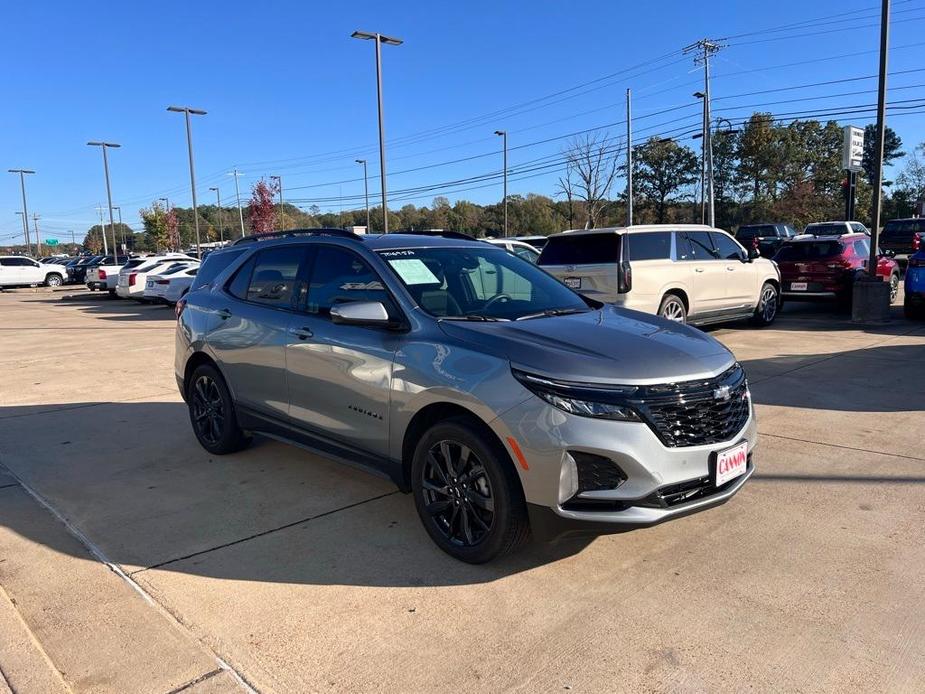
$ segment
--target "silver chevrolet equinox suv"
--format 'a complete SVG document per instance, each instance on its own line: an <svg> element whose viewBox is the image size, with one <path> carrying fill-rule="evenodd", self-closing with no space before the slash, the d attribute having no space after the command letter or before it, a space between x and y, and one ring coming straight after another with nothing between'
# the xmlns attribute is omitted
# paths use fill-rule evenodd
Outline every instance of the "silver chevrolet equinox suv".
<svg viewBox="0 0 925 694"><path fill-rule="evenodd" d="M573 534L598 534L651 525L721 504L736 493L752 473L757 430L745 373L725 346L699 330L654 316L583 298L538 267L498 247L457 234L358 235L320 228L249 237L208 255L187 296L177 306L175 375L199 443L212 454L228 454L244 448L257 432L390 477L402 491L411 492L424 527L439 547L458 559L478 564L515 550L529 538L550 539Z"/></svg>

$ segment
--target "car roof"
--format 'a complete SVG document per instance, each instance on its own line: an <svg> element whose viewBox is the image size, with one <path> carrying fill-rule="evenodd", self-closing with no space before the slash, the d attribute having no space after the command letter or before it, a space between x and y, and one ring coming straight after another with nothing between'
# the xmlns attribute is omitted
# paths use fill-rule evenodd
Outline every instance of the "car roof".
<svg viewBox="0 0 925 694"><path fill-rule="evenodd" d="M618 234L666 231L714 231L729 234L724 230L700 224L650 224L648 225L638 225L589 229L570 230L550 235L549 238L553 238L569 236L604 234Z"/></svg>
<svg viewBox="0 0 925 694"><path fill-rule="evenodd" d="M210 255L219 255L235 250L245 250L251 247L266 247L282 245L294 245L317 242L334 243L348 247L356 245L361 245L373 251L397 249L441 247L469 247L484 248L487 243L478 239L460 238L464 235L448 237L437 234L413 233L363 234L336 233L342 230L331 230L331 234L320 229L315 233L307 232L262 239L254 238L245 244L235 244L214 250Z"/></svg>
<svg viewBox="0 0 925 694"><path fill-rule="evenodd" d="M847 240L849 241L869 238L866 234L859 232L839 235L834 234L828 235L821 235L817 236L805 234L799 235L784 242L785 244L827 241L842 241Z"/></svg>
<svg viewBox="0 0 925 694"><path fill-rule="evenodd" d="M807 227L812 226L823 225L840 224L849 225L852 223L847 221L841 220L833 220L829 221L823 221L811 223L807 224Z"/></svg>

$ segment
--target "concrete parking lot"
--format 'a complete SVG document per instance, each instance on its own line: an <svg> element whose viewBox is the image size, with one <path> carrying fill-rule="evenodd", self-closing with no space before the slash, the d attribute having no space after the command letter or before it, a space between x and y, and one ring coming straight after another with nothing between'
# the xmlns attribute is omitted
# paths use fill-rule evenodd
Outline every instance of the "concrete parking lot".
<svg viewBox="0 0 925 694"><path fill-rule="evenodd" d="M418 521L411 500L380 479L266 439L231 457L211 458L195 441L173 379L173 312L76 290L0 293L0 635L0 691L214 692L235 691L568 691L924 691L925 666L925 326L896 318L884 326L860 327L823 306L789 306L771 330L737 326L710 331L733 350L749 372L762 435L757 473L737 497L722 507L658 527L576 543L536 546L492 566L469 566L452 560L433 546Z"/></svg>

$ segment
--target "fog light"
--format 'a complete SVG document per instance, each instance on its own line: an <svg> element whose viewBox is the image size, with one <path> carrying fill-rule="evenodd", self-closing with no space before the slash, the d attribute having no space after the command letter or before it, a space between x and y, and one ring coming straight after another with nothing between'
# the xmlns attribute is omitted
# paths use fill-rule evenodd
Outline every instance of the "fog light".
<svg viewBox="0 0 925 694"><path fill-rule="evenodd" d="M579 483L577 465L575 460L567 451L563 456L560 469L559 492L559 504L564 503L576 495L579 488Z"/></svg>

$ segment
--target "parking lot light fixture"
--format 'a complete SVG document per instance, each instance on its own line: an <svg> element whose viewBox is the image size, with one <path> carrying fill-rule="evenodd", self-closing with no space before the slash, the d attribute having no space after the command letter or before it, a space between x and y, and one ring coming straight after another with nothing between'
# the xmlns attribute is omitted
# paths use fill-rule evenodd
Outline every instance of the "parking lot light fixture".
<svg viewBox="0 0 925 694"><path fill-rule="evenodd" d="M198 217L193 154L191 135L191 130L190 115L206 115L207 111L184 106L170 106L166 109L171 112L183 113L185 117L188 146L189 162L191 185L194 225L197 249L197 257L201 260L202 256Z"/></svg>
<svg viewBox="0 0 925 694"><path fill-rule="evenodd" d="M380 164L380 179L383 217L383 232L388 234L388 212L384 128L382 83L381 50L381 44L397 46L404 42L400 39L375 33L356 31L350 35L354 38L375 41L375 54L377 85Z"/></svg>
<svg viewBox="0 0 925 694"><path fill-rule="evenodd" d="M105 181L106 185L110 225L112 236L112 246L114 261L117 259L118 251L116 240L113 209L107 151L110 148L121 148L120 144L101 141L92 141L87 143L88 146L97 146L101 148L103 157ZM103 228L103 234L105 238L105 228Z"/></svg>

